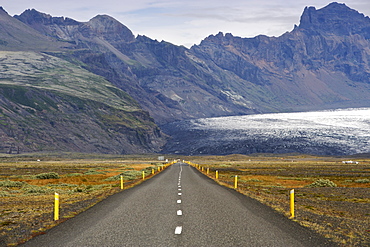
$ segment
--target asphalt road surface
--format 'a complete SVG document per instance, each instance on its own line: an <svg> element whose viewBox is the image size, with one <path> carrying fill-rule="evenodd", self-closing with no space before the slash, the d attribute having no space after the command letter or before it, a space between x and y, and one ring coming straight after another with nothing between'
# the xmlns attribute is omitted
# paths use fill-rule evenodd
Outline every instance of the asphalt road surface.
<svg viewBox="0 0 370 247"><path fill-rule="evenodd" d="M24 246L74 246L216 246L295 246L332 246L334 245L318 235L254 200L240 194L231 189L220 186L185 163L177 163L168 168L160 174L144 182L140 185L112 196L86 211L48 231L46 235L41 235L24 244Z"/></svg>

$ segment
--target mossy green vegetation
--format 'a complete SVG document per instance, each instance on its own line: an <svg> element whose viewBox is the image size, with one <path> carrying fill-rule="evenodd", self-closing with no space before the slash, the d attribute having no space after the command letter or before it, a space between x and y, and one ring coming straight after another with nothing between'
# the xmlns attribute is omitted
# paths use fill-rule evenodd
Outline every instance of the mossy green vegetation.
<svg viewBox="0 0 370 247"><path fill-rule="evenodd" d="M7 97L21 104L35 108L36 106L34 101L24 96L29 87L57 92L83 99L87 99L97 101L119 109L123 109L127 111L135 110L139 109L139 105L126 93L119 89L103 78L85 70L79 65L74 64L67 61L44 53L30 52L8 52L0 51L0 57L2 60L2 65L0 71L4 78L0 81L1 88L7 85L19 86L16 91L11 91L7 90L4 92ZM24 89L19 89L20 85ZM50 101L49 105L54 102Z"/></svg>
<svg viewBox="0 0 370 247"><path fill-rule="evenodd" d="M0 58L2 62L0 72L3 76L0 82L0 94L4 97L0 98L0 129L8 134L4 140L0 139L3 145L0 145L0 153L14 153L34 151L71 151L109 153L117 153L152 152L160 149L161 143L165 143L165 138L148 113L142 110L137 102L126 93L103 78L91 73L81 67L85 66L81 62L73 63L45 53L29 52L8 52L0 51ZM157 142L151 142L152 137Z"/></svg>
<svg viewBox="0 0 370 247"><path fill-rule="evenodd" d="M42 173L35 175L35 178L38 179L59 179L60 177L58 173L54 172L49 172L47 173Z"/></svg>
<svg viewBox="0 0 370 247"><path fill-rule="evenodd" d="M306 186L307 187L309 188L314 187L312 188L317 187L337 187L337 185L333 182L328 179L319 179L317 180L313 183Z"/></svg>

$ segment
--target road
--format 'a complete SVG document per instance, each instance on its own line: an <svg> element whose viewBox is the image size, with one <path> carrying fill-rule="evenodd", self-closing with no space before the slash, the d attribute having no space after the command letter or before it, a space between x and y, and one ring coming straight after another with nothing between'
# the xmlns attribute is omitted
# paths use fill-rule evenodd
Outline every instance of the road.
<svg viewBox="0 0 370 247"><path fill-rule="evenodd" d="M88 210L48 231L46 235L41 235L24 244L23 246L120 246L285 246L316 246L334 246L332 244L311 231L290 220L269 208L233 190L220 186L185 163L176 163L161 173L137 186L114 195L96 205Z"/></svg>

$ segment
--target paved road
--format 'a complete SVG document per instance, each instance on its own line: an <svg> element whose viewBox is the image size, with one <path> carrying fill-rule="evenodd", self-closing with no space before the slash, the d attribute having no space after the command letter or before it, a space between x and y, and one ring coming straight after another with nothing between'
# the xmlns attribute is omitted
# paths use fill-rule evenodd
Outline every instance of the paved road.
<svg viewBox="0 0 370 247"><path fill-rule="evenodd" d="M176 163L160 174L140 185L112 196L81 214L61 224L42 235L24 244L24 246L121 246L285 246L334 246L312 232L263 205L232 190L218 185L186 164Z"/></svg>

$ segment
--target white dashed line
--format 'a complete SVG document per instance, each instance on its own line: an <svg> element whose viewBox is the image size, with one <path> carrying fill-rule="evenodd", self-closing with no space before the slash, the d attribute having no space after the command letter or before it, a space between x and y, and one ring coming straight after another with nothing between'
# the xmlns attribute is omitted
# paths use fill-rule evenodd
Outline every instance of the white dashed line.
<svg viewBox="0 0 370 247"><path fill-rule="evenodd" d="M180 166L180 170L178 180L178 191L181 191L181 180L182 166ZM178 235L180 235L182 232L182 226L177 226L175 230L175 234ZM180 216L182 215L182 210L177 210L177 215ZM177 200L177 204L181 204L182 201L181 200ZM180 196L183 194L180 192L178 192L178 195Z"/></svg>
<svg viewBox="0 0 370 247"><path fill-rule="evenodd" d="M179 235L180 233L181 235L182 230L182 226L177 226L175 230L175 234Z"/></svg>

